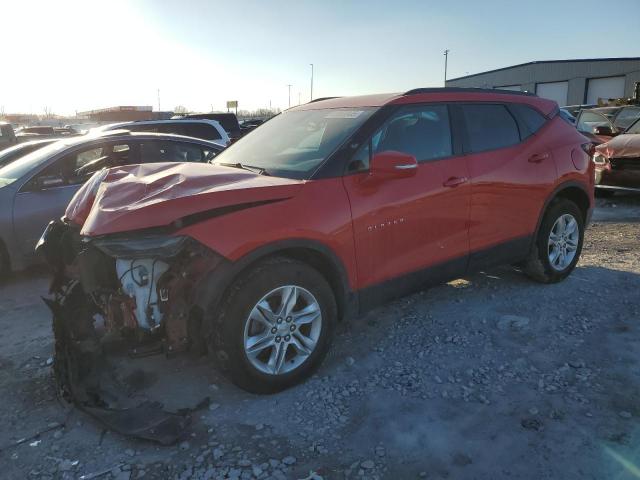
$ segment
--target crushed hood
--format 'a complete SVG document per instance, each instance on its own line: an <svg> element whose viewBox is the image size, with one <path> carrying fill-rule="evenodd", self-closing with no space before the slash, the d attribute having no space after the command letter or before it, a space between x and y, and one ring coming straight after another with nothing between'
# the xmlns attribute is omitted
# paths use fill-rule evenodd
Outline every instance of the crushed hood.
<svg viewBox="0 0 640 480"><path fill-rule="evenodd" d="M82 235L94 236L169 225L176 221L195 214L232 206L280 200L292 197L302 185L303 181L261 175L236 168L194 163L154 163L119 167L97 172L76 194L68 206L65 215L68 220L80 226Z"/></svg>
<svg viewBox="0 0 640 480"><path fill-rule="evenodd" d="M601 145L596 146L596 150L604 155L608 158L621 158L640 157L640 134L622 134Z"/></svg>

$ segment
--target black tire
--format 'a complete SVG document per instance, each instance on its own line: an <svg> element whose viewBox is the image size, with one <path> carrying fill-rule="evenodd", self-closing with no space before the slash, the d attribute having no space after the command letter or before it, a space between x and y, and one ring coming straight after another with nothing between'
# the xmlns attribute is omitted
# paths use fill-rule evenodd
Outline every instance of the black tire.
<svg viewBox="0 0 640 480"><path fill-rule="evenodd" d="M542 283L556 283L565 279L574 269L580 257L583 244L584 234L584 219L583 214L574 202L562 198L554 201L548 208L539 229L535 242L529 255L523 264L523 271L531 278ZM569 265L562 270L558 270L553 267L549 259L548 245L550 233L555 223L561 216L567 214L571 214L578 224L579 232L579 238L575 256Z"/></svg>
<svg viewBox="0 0 640 480"><path fill-rule="evenodd" d="M275 257L261 262L240 276L227 291L218 314L214 319L210 347L224 373L236 386L253 393L276 393L297 384L309 377L318 367L326 355L337 316L336 301L332 290L325 278L317 271L305 263L284 257ZM317 300L322 316L320 333L315 348L302 364L287 373L275 375L264 373L251 364L244 347L244 328L252 308L268 293L284 285L295 285L307 290Z"/></svg>
<svg viewBox="0 0 640 480"><path fill-rule="evenodd" d="M595 188L595 190L594 194L596 198L610 198L614 196L615 192L614 190Z"/></svg>

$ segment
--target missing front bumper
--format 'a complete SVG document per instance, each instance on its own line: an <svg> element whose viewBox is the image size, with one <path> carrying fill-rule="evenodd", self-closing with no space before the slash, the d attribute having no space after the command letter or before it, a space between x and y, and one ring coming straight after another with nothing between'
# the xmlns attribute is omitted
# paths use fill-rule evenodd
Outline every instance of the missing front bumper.
<svg viewBox="0 0 640 480"><path fill-rule="evenodd" d="M198 402L196 406L170 411L164 409L162 403L139 391L132 392L122 381L120 368L124 359L125 364L136 362L135 358L163 352L168 355L197 346L201 350L204 335L195 300L196 291L204 276L217 266L219 257L195 242L184 242L183 248L165 263L167 267L154 278L146 293L137 300L124 289L116 267L117 261L102 250L81 239L77 231L71 226L56 222L49 225L37 247L53 269L52 298L44 300L52 311L55 342L54 375L62 396L109 428L125 435L153 441L166 445L177 443L186 433L191 420L189 412L208 404L208 398ZM136 302L148 299L154 303L153 314L163 320L152 328L139 322L137 317L143 309L136 308Z"/></svg>

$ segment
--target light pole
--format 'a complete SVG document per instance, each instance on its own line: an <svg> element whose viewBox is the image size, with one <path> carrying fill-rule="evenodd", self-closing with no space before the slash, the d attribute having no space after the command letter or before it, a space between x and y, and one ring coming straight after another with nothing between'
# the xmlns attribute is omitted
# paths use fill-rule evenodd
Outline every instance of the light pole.
<svg viewBox="0 0 640 480"><path fill-rule="evenodd" d="M292 85L290 84L288 84L288 103L289 109L291 106L291 89Z"/></svg>
<svg viewBox="0 0 640 480"><path fill-rule="evenodd" d="M313 88L314 70L314 64L312 63L310 64L311 68L311 73L310 92L310 101L314 100L313 99Z"/></svg>
<svg viewBox="0 0 640 480"><path fill-rule="evenodd" d="M446 87L447 73L447 69L448 57L449 49L445 49L444 54L445 58L444 77L444 87Z"/></svg>

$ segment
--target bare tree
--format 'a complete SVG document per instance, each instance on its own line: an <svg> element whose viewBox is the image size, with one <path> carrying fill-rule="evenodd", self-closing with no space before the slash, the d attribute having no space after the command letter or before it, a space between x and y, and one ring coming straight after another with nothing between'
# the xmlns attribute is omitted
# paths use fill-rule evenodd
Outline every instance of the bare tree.
<svg viewBox="0 0 640 480"><path fill-rule="evenodd" d="M177 114L184 114L188 113L189 110L184 106L183 105L179 105L174 108L174 113Z"/></svg>

